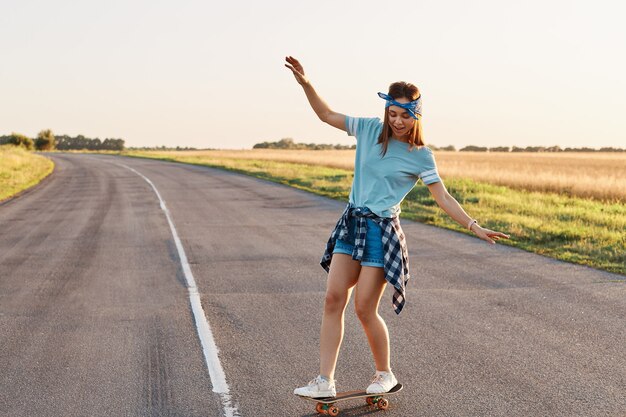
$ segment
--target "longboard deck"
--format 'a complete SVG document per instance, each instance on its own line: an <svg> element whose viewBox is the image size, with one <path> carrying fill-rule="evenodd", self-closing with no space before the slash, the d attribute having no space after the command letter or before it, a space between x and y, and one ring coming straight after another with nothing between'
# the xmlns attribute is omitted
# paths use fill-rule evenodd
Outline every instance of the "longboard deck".
<svg viewBox="0 0 626 417"><path fill-rule="evenodd" d="M385 393L377 394L369 394L363 390L353 391L349 391L337 393L337 396L333 397L329 397L315 398L300 396L300 398L311 401L324 404L331 404L342 401L355 398L376 397L382 397L394 394L403 389L403 385L399 383L389 391Z"/></svg>
<svg viewBox="0 0 626 417"><path fill-rule="evenodd" d="M333 417L338 416L340 411L336 403L346 400L360 398L366 398L368 405L375 406L380 410L384 410L388 408L389 402L384 396L392 395L398 392L403 388L402 384L396 384L389 392L378 394L369 394L364 391L354 391L340 392L334 397L313 398L301 396L302 398L316 403L316 411L321 414L326 414Z"/></svg>

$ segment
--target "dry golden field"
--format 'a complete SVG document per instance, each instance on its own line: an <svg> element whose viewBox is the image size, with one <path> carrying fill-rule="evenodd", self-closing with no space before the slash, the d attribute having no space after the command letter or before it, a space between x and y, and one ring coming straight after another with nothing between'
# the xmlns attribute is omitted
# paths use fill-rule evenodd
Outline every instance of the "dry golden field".
<svg viewBox="0 0 626 417"><path fill-rule="evenodd" d="M602 200L626 201L626 153L508 153L454 152L436 151L435 154L440 174L444 178L466 178L519 189L553 192L582 197L589 197ZM221 150L199 151L149 152L153 154L224 159L251 159L301 163L327 166L353 170L354 150L329 150L311 151L254 149L252 150Z"/></svg>

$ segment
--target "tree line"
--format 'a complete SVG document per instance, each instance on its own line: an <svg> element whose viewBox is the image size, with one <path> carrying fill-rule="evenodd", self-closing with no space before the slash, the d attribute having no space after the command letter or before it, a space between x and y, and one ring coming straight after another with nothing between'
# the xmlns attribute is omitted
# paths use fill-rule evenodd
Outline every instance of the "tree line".
<svg viewBox="0 0 626 417"><path fill-rule="evenodd" d="M35 149L43 151L56 150L101 150L120 151L124 150L125 141L123 139L107 138L103 140L96 138L89 138L82 135L78 135L74 137L67 135L61 135L55 136L50 129L46 129L39 132L36 138L30 138L25 135L17 133L13 133L9 135L0 136L0 145L7 144L11 144L31 150Z"/></svg>
<svg viewBox="0 0 626 417"><path fill-rule="evenodd" d="M587 147L577 148L553 146L546 147L538 146L519 147L515 146L511 147L484 147L469 145L457 150L460 152L552 152L626 152L626 149L610 147L603 147L598 149ZM280 149L303 150L318 150L341 149L355 149L357 145L346 146L344 145L295 143L292 138L284 138L275 142L264 142L255 144L252 149ZM432 150L451 151L457 151L456 147L451 145L440 147L433 145L428 145Z"/></svg>
<svg viewBox="0 0 626 417"><path fill-rule="evenodd" d="M284 138L276 142L266 142L258 143L253 146L253 149L281 149L304 150L326 150L333 149L337 150L350 149L356 149L356 145L346 146L347 145L317 144L311 143L307 144L303 143L295 143L292 138Z"/></svg>
<svg viewBox="0 0 626 417"><path fill-rule="evenodd" d="M558 146L553 146L547 147L539 146L517 147L518 146L508 147L482 147L471 145L459 149L460 152L468 151L475 152L626 152L626 149L610 147L594 148L587 147L575 148L570 147L562 148ZM446 147L438 148L432 145L428 146L434 150L444 150L457 151L452 145Z"/></svg>
<svg viewBox="0 0 626 417"><path fill-rule="evenodd" d="M174 147L170 147L163 145L159 146L150 146L136 147L132 147L124 148L130 151L185 151L208 150L216 150L212 148L204 148L200 149L193 147L189 147L185 146L185 147L178 146Z"/></svg>

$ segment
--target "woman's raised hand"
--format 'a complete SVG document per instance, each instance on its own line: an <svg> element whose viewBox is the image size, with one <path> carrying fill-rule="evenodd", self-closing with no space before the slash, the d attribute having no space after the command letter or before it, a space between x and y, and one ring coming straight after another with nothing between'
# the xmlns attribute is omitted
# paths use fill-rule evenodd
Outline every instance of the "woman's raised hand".
<svg viewBox="0 0 626 417"><path fill-rule="evenodd" d="M301 85L305 85L309 83L309 82L305 75L303 67L297 59L289 55L286 59L287 64L284 65L291 70L297 82Z"/></svg>

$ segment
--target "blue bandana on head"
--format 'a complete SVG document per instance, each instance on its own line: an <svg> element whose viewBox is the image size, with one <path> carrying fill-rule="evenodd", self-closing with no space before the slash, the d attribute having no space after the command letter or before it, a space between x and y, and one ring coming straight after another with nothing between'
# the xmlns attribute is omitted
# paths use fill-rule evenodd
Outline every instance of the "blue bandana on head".
<svg viewBox="0 0 626 417"><path fill-rule="evenodd" d="M386 108L390 106L397 106L403 108L410 114L413 119L418 119L418 115L421 116L422 114L422 108L421 95L416 100L406 103L401 103L397 102L394 98L389 95L379 92L378 96L386 101Z"/></svg>

